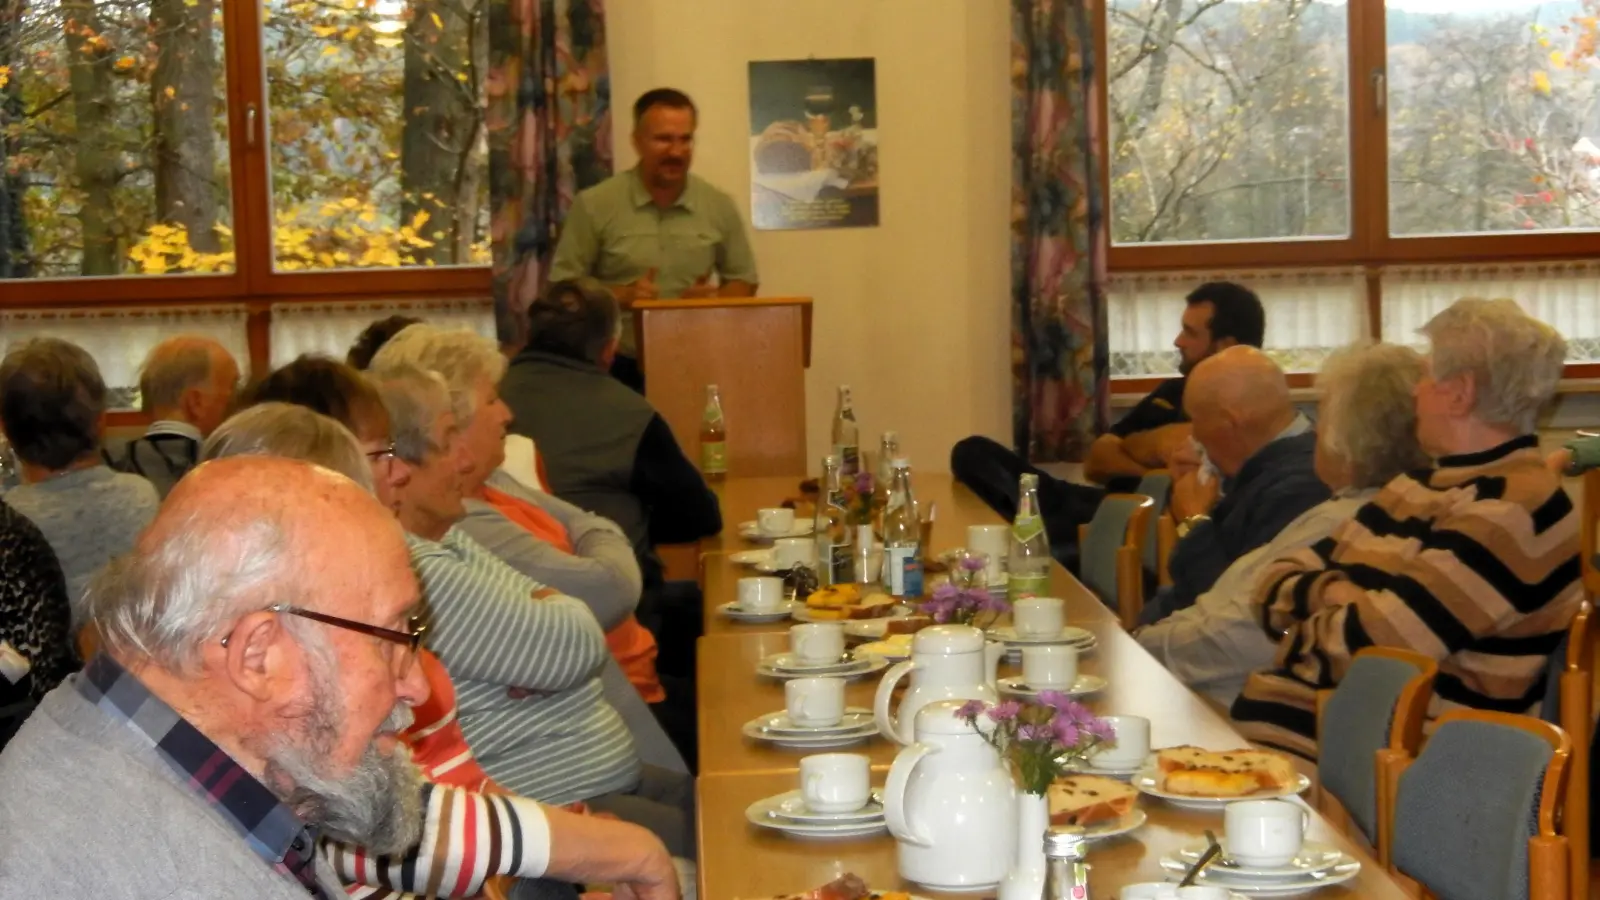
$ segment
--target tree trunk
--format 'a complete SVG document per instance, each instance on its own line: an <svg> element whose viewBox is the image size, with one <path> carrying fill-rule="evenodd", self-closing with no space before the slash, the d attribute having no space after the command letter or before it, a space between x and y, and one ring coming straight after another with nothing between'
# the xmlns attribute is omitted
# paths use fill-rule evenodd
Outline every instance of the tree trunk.
<svg viewBox="0 0 1600 900"><path fill-rule="evenodd" d="M222 247L215 228L219 203L216 188L216 140L213 125L214 85L217 80L213 29L214 0L153 0L149 9L154 42L160 49L151 81L151 100L154 113L154 178L157 221L184 226L190 247L199 252L216 252Z"/></svg>
<svg viewBox="0 0 1600 900"><path fill-rule="evenodd" d="M113 114L109 46L101 35L102 27L93 0L67 0L60 5L64 16L64 38L69 64L69 83L74 107L76 136L75 171L83 202L78 213L82 241L81 274L88 276L120 274L120 255L114 225L113 198L117 180L117 155L110 141Z"/></svg>
<svg viewBox="0 0 1600 900"><path fill-rule="evenodd" d="M0 92L0 278L7 279L27 278L33 275L28 236L22 203L24 184L21 174L8 174L7 160L16 155L18 139L8 135L10 125L21 120L23 108L18 81L13 77ZM21 10L19 0L0 0L0 65L17 72L16 61L20 56L18 29Z"/></svg>
<svg viewBox="0 0 1600 900"><path fill-rule="evenodd" d="M1128 129L1129 138L1136 140L1141 136L1160 107L1170 60L1171 46L1175 42L1185 0L1164 0L1161 10L1151 13L1161 18L1154 41L1155 48L1150 55L1144 83L1135 110L1134 118Z"/></svg>
<svg viewBox="0 0 1600 900"><path fill-rule="evenodd" d="M433 243L431 247L411 249L406 255L409 265L448 265L466 261L460 253L462 232L470 233L476 212L476 183L468 196L463 192L473 180L462 177L472 146L479 138L476 102L478 71L473 65L475 16L450 0L421 0L410 5L414 16L406 33L403 86L405 122L401 140L401 225L410 225L419 213L428 214L419 236Z"/></svg>

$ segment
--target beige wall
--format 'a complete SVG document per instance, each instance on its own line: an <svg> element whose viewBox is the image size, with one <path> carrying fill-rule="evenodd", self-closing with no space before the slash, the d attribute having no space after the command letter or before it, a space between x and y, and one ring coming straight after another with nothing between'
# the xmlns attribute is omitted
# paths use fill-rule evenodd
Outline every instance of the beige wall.
<svg viewBox="0 0 1600 900"><path fill-rule="evenodd" d="M917 470L946 471L951 444L976 432L1009 442L1009 33L1008 4L965 0L608 0L607 23L619 170L636 160L628 140L632 101L649 87L673 86L692 94L701 110L694 171L731 194L749 221L748 62L755 59L876 57L882 192L879 228L752 232L764 295L811 295L816 301L813 364L808 376L808 439L813 472L826 451L836 385L851 384L866 444L891 427Z"/></svg>

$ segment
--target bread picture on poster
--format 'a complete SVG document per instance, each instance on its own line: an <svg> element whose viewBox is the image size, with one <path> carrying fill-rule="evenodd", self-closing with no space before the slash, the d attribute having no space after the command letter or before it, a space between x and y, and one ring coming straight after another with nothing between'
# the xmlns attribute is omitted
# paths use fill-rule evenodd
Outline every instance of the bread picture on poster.
<svg viewBox="0 0 1600 900"><path fill-rule="evenodd" d="M878 144L874 59L760 61L750 62L752 223L757 230L768 230L874 226L878 224Z"/></svg>

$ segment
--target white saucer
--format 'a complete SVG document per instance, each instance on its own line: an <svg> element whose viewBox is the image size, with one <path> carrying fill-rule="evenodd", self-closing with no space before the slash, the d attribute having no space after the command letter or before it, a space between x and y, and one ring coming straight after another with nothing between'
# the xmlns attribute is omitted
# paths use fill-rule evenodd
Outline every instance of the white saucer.
<svg viewBox="0 0 1600 900"><path fill-rule="evenodd" d="M996 682L1000 693L1029 698L1035 698L1044 690L1052 690L1074 697L1088 695L1104 689L1108 683L1103 677L1089 674L1079 674L1070 688L1034 689L1025 684L1020 676L1001 678Z"/></svg>
<svg viewBox="0 0 1600 900"><path fill-rule="evenodd" d="M757 522L753 521L742 522L737 527L738 535L747 541L755 543L770 543L779 538L808 536L814 533L815 523L812 518L798 518L788 533L770 534L762 530Z"/></svg>
<svg viewBox="0 0 1600 900"><path fill-rule="evenodd" d="M1021 666L1022 649L1027 645L1007 642L1004 646L1007 661L1014 665ZM1073 644L1080 657L1093 654L1098 648L1098 639L1094 638L1086 642Z"/></svg>
<svg viewBox="0 0 1600 900"><path fill-rule="evenodd" d="M1144 762L1134 765L1123 767L1107 768L1091 765L1086 760L1074 759L1067 762L1068 769L1076 773L1101 776L1127 781L1140 772L1148 763Z"/></svg>
<svg viewBox="0 0 1600 900"><path fill-rule="evenodd" d="M792 652L786 651L769 655L760 660L759 665L787 674L811 676L816 675L825 675L855 667L859 664L854 654L847 650L841 658L826 662L807 662L800 659Z"/></svg>
<svg viewBox="0 0 1600 900"><path fill-rule="evenodd" d="M1307 840L1302 846L1300 853L1289 865L1276 867L1261 867L1236 862L1222 858L1211 863L1218 873L1226 876L1268 881L1280 881L1310 877L1356 860L1331 846ZM1208 844L1198 844L1181 848L1178 852L1178 857L1190 865L1207 850Z"/></svg>
<svg viewBox="0 0 1600 900"><path fill-rule="evenodd" d="M765 563L770 563L774 555L774 550L770 548L755 549L738 551L728 554L728 560L733 564L753 567Z"/></svg>
<svg viewBox="0 0 1600 900"><path fill-rule="evenodd" d="M1126 834L1136 830L1145 824L1148 818L1145 811L1136 807L1127 814L1118 819L1103 822L1084 827L1085 838L1089 840L1105 839Z"/></svg>
<svg viewBox="0 0 1600 900"><path fill-rule="evenodd" d="M1020 635L1013 625L1001 625L988 628L988 636L992 639L1015 645L1092 644L1097 642L1095 635L1082 627L1066 625L1057 636L1042 636Z"/></svg>
<svg viewBox="0 0 1600 900"><path fill-rule="evenodd" d="M1132 786L1143 793L1163 799L1176 806L1193 809L1220 810L1229 803L1246 800L1276 799L1300 794L1311 786L1310 778L1302 774L1297 776L1295 785L1288 789L1263 791L1243 796L1217 797L1204 797L1169 793L1160 788L1160 770L1155 764L1148 764L1133 776L1130 782Z"/></svg>
<svg viewBox="0 0 1600 900"><path fill-rule="evenodd" d="M1344 857L1342 862L1323 870L1270 880L1238 876L1225 867L1214 864L1203 870L1196 879L1196 884L1222 887L1233 892L1251 897L1269 898L1294 896L1325 887L1350 881L1360 873L1361 863L1352 858ZM1190 864L1179 857L1169 856L1161 859L1162 868L1174 874L1186 872Z"/></svg>
<svg viewBox="0 0 1600 900"><path fill-rule="evenodd" d="M756 673L760 676L782 680L806 677L836 677L851 680L863 677L877 672L887 667L888 661L872 654L862 654L847 664L836 665L832 668L799 670L773 667L764 660L757 666Z"/></svg>
<svg viewBox="0 0 1600 900"><path fill-rule="evenodd" d="M745 737L785 749L808 751L849 746L872 739L880 734L875 722L871 721L860 727L851 730L831 732L809 736L763 732L757 726L757 720L742 725L741 732Z"/></svg>
<svg viewBox="0 0 1600 900"><path fill-rule="evenodd" d="M787 824L844 826L861 826L884 821L884 807L876 790L867 804L859 810L839 813L813 812L807 808L801 790L794 790L756 802L751 807L768 818Z"/></svg>
<svg viewBox="0 0 1600 900"><path fill-rule="evenodd" d="M839 724L823 726L804 726L793 724L787 711L782 710L758 717L746 723L766 737L799 738L818 737L859 730L875 722L873 710L857 707L847 707Z"/></svg>
<svg viewBox="0 0 1600 900"><path fill-rule="evenodd" d="M788 837L805 840L831 840L874 836L887 832L887 825L882 819L834 824L818 824L794 822L769 816L771 797L757 802L746 808L745 814L747 821L760 828L774 830Z"/></svg>
<svg viewBox="0 0 1600 900"><path fill-rule="evenodd" d="M762 612L745 611L735 602L724 603L717 607L719 613L725 617L739 622L754 623L767 623L780 621L789 617L793 612L797 604L790 600L781 604L772 611Z"/></svg>
<svg viewBox="0 0 1600 900"><path fill-rule="evenodd" d="M902 618L912 615L913 611L910 607L903 604L897 604L891 607L891 614L887 616L864 619L829 619L817 618L812 615L809 608L802 604L791 614L794 620L800 622L815 622L834 621L844 623L847 636L852 636L851 626L865 626L869 623L875 623L880 628L884 627L882 623L895 618Z"/></svg>

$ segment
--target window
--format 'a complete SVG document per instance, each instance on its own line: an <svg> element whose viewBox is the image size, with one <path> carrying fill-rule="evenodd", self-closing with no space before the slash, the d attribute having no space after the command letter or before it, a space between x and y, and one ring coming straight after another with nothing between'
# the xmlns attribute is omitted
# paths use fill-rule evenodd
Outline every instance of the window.
<svg viewBox="0 0 1600 900"><path fill-rule="evenodd" d="M470 329L488 338L495 338L495 320L492 300L485 298L406 302L384 301L344 302L298 302L275 305L272 309L270 332L270 365L277 368L304 354L320 354L343 360L358 334L373 321L395 315L420 318L437 327Z"/></svg>
<svg viewBox="0 0 1600 900"><path fill-rule="evenodd" d="M1119 244L1270 239L1290 237L1343 236L1349 232L1347 65L1347 17L1344 3L1307 0L1244 0L1111 0L1108 6L1110 162L1113 240Z"/></svg>

